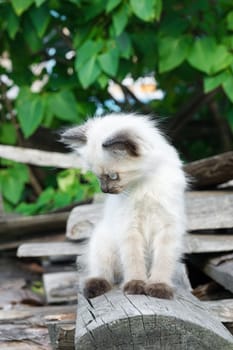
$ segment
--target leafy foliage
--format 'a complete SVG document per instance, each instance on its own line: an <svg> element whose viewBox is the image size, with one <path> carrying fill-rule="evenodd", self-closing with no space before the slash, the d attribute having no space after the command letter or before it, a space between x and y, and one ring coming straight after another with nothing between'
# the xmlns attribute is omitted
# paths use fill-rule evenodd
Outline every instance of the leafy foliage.
<svg viewBox="0 0 233 350"><path fill-rule="evenodd" d="M0 28L0 143L24 146L36 139L35 135L43 128L50 129L51 133L63 126L79 123L97 110L103 112L111 110L136 110L143 113L158 114L165 117L165 127L169 132L175 145L181 150L184 160L192 160L232 148L233 112L233 5L230 1L222 0L217 1L199 0L193 2L174 0L141 0L66 0L62 1L54 0L2 0L0 4L1 19ZM39 213L89 197L93 190L92 180L83 183L83 176L73 170L51 173L49 169L40 170L39 184L42 188L40 196L32 180L33 169L26 166L3 161L0 171L0 184L6 207L10 210L14 208L19 212L30 214ZM136 97L122 82L128 73L135 79L148 75L155 75L161 88L165 93L164 99L151 101L146 104ZM109 95L107 87L110 79L119 84L124 94L124 101L115 100ZM19 92L16 98L10 97L10 90L18 86ZM224 129L228 131L223 135L220 131Z"/></svg>

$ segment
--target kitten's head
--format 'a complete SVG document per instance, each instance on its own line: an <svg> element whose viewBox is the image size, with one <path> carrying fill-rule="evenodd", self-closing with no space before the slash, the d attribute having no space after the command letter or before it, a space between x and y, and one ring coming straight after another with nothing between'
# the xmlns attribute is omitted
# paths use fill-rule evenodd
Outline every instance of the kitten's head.
<svg viewBox="0 0 233 350"><path fill-rule="evenodd" d="M141 175L141 166L143 154L143 140L140 136L143 130L139 132L140 126L139 124L138 131L133 127L138 123L136 121L138 117L120 117L116 115L110 115L100 118L100 117L88 120L84 125L66 130L62 135L62 141L70 146L79 153L86 163L88 168L97 175L103 192L115 194L119 193L134 185ZM133 125L133 120L137 123Z"/></svg>

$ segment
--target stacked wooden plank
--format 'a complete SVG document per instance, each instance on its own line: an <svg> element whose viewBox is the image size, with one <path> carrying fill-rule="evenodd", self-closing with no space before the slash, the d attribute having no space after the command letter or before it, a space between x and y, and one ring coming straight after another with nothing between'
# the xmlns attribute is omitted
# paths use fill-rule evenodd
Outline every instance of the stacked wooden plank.
<svg viewBox="0 0 233 350"><path fill-rule="evenodd" d="M197 190L187 193L188 230L186 238L186 253L190 262L229 291L231 296L233 289L233 193L230 187L221 188L212 187L233 179L233 152L229 152L224 155L186 165L185 170L196 179L194 183ZM74 208L68 218L66 236L69 241L59 238L59 242L48 239L46 243L37 242L22 244L18 250L18 257L38 257L63 258L78 256L78 263L86 251L85 243L89 238L94 227L100 218L103 205L101 201L92 204L84 205ZM188 306L197 302L186 291L178 292L177 305L164 305L165 310L170 310L170 316L177 316L174 312L175 308L180 309L182 302L197 321L196 326L208 329L209 338L216 339L220 336L227 341L226 349L231 348L231 339L228 334L224 332L219 323L205 324L204 318L208 317L205 308L215 315L231 329L233 322L233 298L215 301L204 301L201 305L197 303L193 311ZM105 300L107 313L113 301L121 300L120 307L125 309L129 302L135 304L127 312L132 313L132 320L128 316L127 323L134 327L138 321L138 317L144 313L148 316L150 320L146 325L147 337L155 341L153 333L149 333L152 327L150 316L142 306L148 304L148 300L127 300L114 293L105 299L101 298L88 305L80 296L80 302L78 308L78 316L76 334L76 348L79 349L83 329L103 316L102 306ZM72 302L76 300L76 293L78 286L78 276L76 272L65 271L61 268L58 273L44 274L44 283L47 294L48 303L57 303ZM47 321L54 349L73 349L75 325L74 316L60 317L51 315ZM160 314L153 304L153 313L163 322L164 313ZM110 324L117 322L117 315L115 319L106 318L105 324L108 329ZM199 323L197 314L203 308L203 324ZM180 350L183 346L175 337L172 341L177 344ZM108 336L117 330L111 329L104 334ZM91 340L93 348L102 348ZM68 216L65 212L63 219L63 227ZM188 340L184 340L182 333L178 333L186 345ZM111 310L112 314L119 313L119 309ZM101 339L102 335L97 332L96 338ZM178 317L182 322L182 314ZM88 315L83 311L88 309ZM145 322L140 325L145 328ZM83 348L88 348L85 342ZM26 234L31 230L25 229ZM156 304L162 306L158 300ZM188 315L184 318L187 322ZM160 328L160 334L164 333ZM164 334L165 338L170 335ZM204 332L203 328L198 329ZM91 332L95 332L94 327Z"/></svg>

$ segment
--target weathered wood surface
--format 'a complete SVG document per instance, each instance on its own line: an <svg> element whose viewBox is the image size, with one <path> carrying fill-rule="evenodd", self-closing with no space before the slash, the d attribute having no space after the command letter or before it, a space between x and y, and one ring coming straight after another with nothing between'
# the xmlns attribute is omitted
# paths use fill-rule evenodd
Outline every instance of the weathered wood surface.
<svg viewBox="0 0 233 350"><path fill-rule="evenodd" d="M51 341L54 350L55 349L74 350L75 323L75 314L67 311L66 313L59 315L59 312L58 312L52 316L48 316L46 319L49 331ZM216 317L222 322L227 325L231 325L233 321L233 299L225 299L227 300L208 301L200 302L207 310ZM66 335L64 338L64 333Z"/></svg>
<svg viewBox="0 0 233 350"><path fill-rule="evenodd" d="M83 255L86 251L86 246L85 244L81 244L70 242L48 242L44 243L41 243L23 244L18 248L17 252L17 256L22 258L23 257L35 257L58 256L64 256L68 255L68 256L72 255L76 256L79 255Z"/></svg>
<svg viewBox="0 0 233 350"><path fill-rule="evenodd" d="M64 168L64 169L72 167L80 168L84 167L80 157L73 154L67 154L56 152L51 152L38 150L34 149L10 146L4 145L0 145L0 157L13 160L18 162L30 164L40 166L47 166L60 168Z"/></svg>
<svg viewBox="0 0 233 350"><path fill-rule="evenodd" d="M39 232L48 232L52 231L61 230L65 228L67 219L69 215L69 212L62 213L54 213L35 216L18 216L10 217L6 216L2 218L0 216L0 228L1 240L4 241L15 238L20 237L22 234L29 233L35 236Z"/></svg>
<svg viewBox="0 0 233 350"><path fill-rule="evenodd" d="M209 230L214 229L233 228L233 192L221 191L192 191L187 193L187 229L190 231ZM66 234L69 239L80 239L85 238L90 235L94 227L100 219L103 211L103 203L94 203L86 205L80 206L73 209L70 215L67 223Z"/></svg>
<svg viewBox="0 0 233 350"><path fill-rule="evenodd" d="M233 227L233 192L227 191L192 191L187 193L187 204L188 226L188 231L231 228Z"/></svg>
<svg viewBox="0 0 233 350"><path fill-rule="evenodd" d="M184 165L184 169L187 174L191 175L194 181L194 185L199 188L202 188L208 186L214 186L228 181L233 179L233 151L200 160ZM32 149L4 145L0 145L0 157L24 163L40 166L51 166L61 168L65 168L74 167L82 169L83 167L83 162L77 155L54 152L50 152Z"/></svg>
<svg viewBox="0 0 233 350"><path fill-rule="evenodd" d="M85 241L63 242L54 242L48 241L48 237L46 242L24 243L20 245L17 251L17 257L29 257L64 256L83 256L87 251L87 245ZM184 253L213 253L233 250L233 235L228 235L220 234L222 235L194 234L187 234L185 237L185 246Z"/></svg>
<svg viewBox="0 0 233 350"><path fill-rule="evenodd" d="M47 304L56 303L61 303L61 302L65 303L77 300L77 292L78 288L79 276L77 271L69 271L65 272L48 273L43 275L43 282L46 296Z"/></svg>
<svg viewBox="0 0 233 350"><path fill-rule="evenodd" d="M49 338L49 332L48 332L46 319L58 319L72 314L73 324L75 315L73 306L65 305L67 306L27 307L23 306L8 310L0 310L0 350L52 350Z"/></svg>
<svg viewBox="0 0 233 350"><path fill-rule="evenodd" d="M51 317L47 317L47 322L46 322L49 332L51 342L53 349L54 350L74 350L74 346L75 324L76 313L71 313L69 314L59 315L55 315Z"/></svg>
<svg viewBox="0 0 233 350"><path fill-rule="evenodd" d="M41 242L39 243L52 242L63 242L64 240L64 233L56 233L52 232L44 234L41 234L37 232L36 234L28 235L22 235L22 237L17 238L13 238L12 242L11 240L5 241L0 243L0 251L2 251L19 248L20 245L25 244L31 244Z"/></svg>
<svg viewBox="0 0 233 350"><path fill-rule="evenodd" d="M228 323L233 322L233 299L225 299L221 300L214 300L202 301L203 305L213 314L221 320L221 322Z"/></svg>
<svg viewBox="0 0 233 350"><path fill-rule="evenodd" d="M184 166L184 170L193 178L193 185L199 188L204 188L210 186L214 186L228 181L233 179L233 150L222 154L200 160L190 163Z"/></svg>
<svg viewBox="0 0 233 350"><path fill-rule="evenodd" d="M195 234L191 233L186 235L185 238L185 252L188 253L211 253L227 251L232 251L233 249L233 229L231 234Z"/></svg>
<svg viewBox="0 0 233 350"><path fill-rule="evenodd" d="M224 254L217 256L213 257L197 256L192 256L192 262L198 267L206 274L225 288L233 293L233 253L229 253L231 254Z"/></svg>
<svg viewBox="0 0 233 350"><path fill-rule="evenodd" d="M88 301L81 295L78 296L78 307L75 340L75 349L79 350L104 349L147 349L170 350L199 349L228 350L233 349L233 338L219 321L210 315L199 301L186 292L177 292L176 296L174 300L164 300L141 295L125 295L120 291L116 290Z"/></svg>

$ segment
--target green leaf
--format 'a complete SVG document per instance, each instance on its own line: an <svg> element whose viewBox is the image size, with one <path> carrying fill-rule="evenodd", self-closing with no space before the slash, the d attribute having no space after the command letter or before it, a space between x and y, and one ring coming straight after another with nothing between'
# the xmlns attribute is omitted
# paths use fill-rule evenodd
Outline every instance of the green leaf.
<svg viewBox="0 0 233 350"><path fill-rule="evenodd" d="M11 0L11 3L17 15L19 16L25 11L29 8L34 1L35 0Z"/></svg>
<svg viewBox="0 0 233 350"><path fill-rule="evenodd" d="M5 199L7 199L10 203L14 204L18 203L22 195L26 181L27 182L29 178L28 170L26 166L22 164L17 163L13 163L10 167L1 171L0 172L0 179L1 191Z"/></svg>
<svg viewBox="0 0 233 350"><path fill-rule="evenodd" d="M136 16L145 21L152 21L155 19L159 19L160 17L161 12L162 8L162 1L160 0L141 1L137 0L130 0L130 4L133 12Z"/></svg>
<svg viewBox="0 0 233 350"><path fill-rule="evenodd" d="M98 60L103 71L111 76L115 76L117 72L119 60L119 53L118 49L114 48L107 52L98 56Z"/></svg>
<svg viewBox="0 0 233 350"><path fill-rule="evenodd" d="M9 35L11 39L14 39L16 34L18 31L20 26L20 22L19 19L13 11L12 9L8 9L11 10L8 12L7 21L7 28Z"/></svg>
<svg viewBox="0 0 233 350"><path fill-rule="evenodd" d="M83 45L78 48L76 53L75 68L78 73L79 68L80 68L87 63L87 62L92 56L96 56L100 51L103 46L103 45L102 41L99 41L95 42L91 40L87 40Z"/></svg>
<svg viewBox="0 0 233 350"><path fill-rule="evenodd" d="M83 87L85 88L89 87L92 83L94 83L100 74L101 71L97 61L97 57L95 55L87 60L85 64L83 64L81 68L77 71L79 79Z"/></svg>
<svg viewBox="0 0 233 350"><path fill-rule="evenodd" d="M49 10L44 6L40 6L42 7L36 8L35 7L31 9L29 14L32 21L32 23L39 37L42 38L48 26L50 19Z"/></svg>
<svg viewBox="0 0 233 350"><path fill-rule="evenodd" d="M227 80L229 72L224 71L219 74L214 76L206 77L204 79L204 92L207 93L213 90L219 86L222 85L223 82Z"/></svg>
<svg viewBox="0 0 233 350"><path fill-rule="evenodd" d="M13 124L8 122L6 122L0 124L0 143L12 145L15 145L17 140L17 135L16 130Z"/></svg>
<svg viewBox="0 0 233 350"><path fill-rule="evenodd" d="M17 107L18 117L23 133L26 138L32 135L39 126L42 121L44 113L44 109L45 105L44 102L40 96L36 94L31 93L28 89L21 89L21 90L17 99Z"/></svg>
<svg viewBox="0 0 233 350"><path fill-rule="evenodd" d="M227 48L223 45L218 45L213 37L204 37L206 38L199 39L194 43L193 47L190 51L188 59L190 65L199 70L204 72L208 74L214 74L227 67L232 63L233 59L232 55L228 52Z"/></svg>
<svg viewBox="0 0 233 350"><path fill-rule="evenodd" d="M159 45L159 71L162 73L173 69L181 64L186 58L189 52L191 45L191 41L192 41L191 37L187 36L181 36L176 38L172 37L163 37Z"/></svg>
<svg viewBox="0 0 233 350"><path fill-rule="evenodd" d="M223 88L226 94L232 103L233 103L233 74L229 72L228 77L224 82L223 84Z"/></svg>
<svg viewBox="0 0 233 350"><path fill-rule="evenodd" d="M227 19L227 27L229 30L233 30L233 12L232 10L229 14L228 12Z"/></svg>
<svg viewBox="0 0 233 350"><path fill-rule="evenodd" d="M24 38L27 44L30 49L30 52L37 52L42 46L42 41L40 40L31 20L28 15L27 13L25 16L25 17L27 16L28 17L26 21L23 22L23 26Z"/></svg>
<svg viewBox="0 0 233 350"><path fill-rule="evenodd" d="M120 56L127 59L131 56L132 52L132 47L129 35L125 32L123 32L116 40L117 46L119 50L120 54Z"/></svg>
<svg viewBox="0 0 233 350"><path fill-rule="evenodd" d="M108 0L108 2L106 8L106 12L108 13L110 12L115 8L121 3L121 0Z"/></svg>
<svg viewBox="0 0 233 350"><path fill-rule="evenodd" d="M57 181L59 189L64 192L68 191L72 191L72 190L76 185L78 181L77 175L77 171L74 169L66 169L68 170L61 171L57 176Z"/></svg>
<svg viewBox="0 0 233 350"><path fill-rule="evenodd" d="M58 92L49 94L47 98L47 105L50 113L54 114L58 118L65 121L76 122L78 122L77 103L74 95L71 91L65 90Z"/></svg>
<svg viewBox="0 0 233 350"><path fill-rule="evenodd" d="M10 202L14 204L18 203L18 202L20 199L24 188L24 184L18 181L16 176L18 175L16 174L15 173L15 177L9 175L3 178L2 179L2 193L5 198Z"/></svg>
<svg viewBox="0 0 233 350"><path fill-rule="evenodd" d="M115 33L116 36L118 36L122 33L128 22L128 18L127 9L125 6L122 6L113 16L113 26Z"/></svg>
<svg viewBox="0 0 233 350"><path fill-rule="evenodd" d="M46 0L34 0L36 4L37 7L41 6Z"/></svg>

